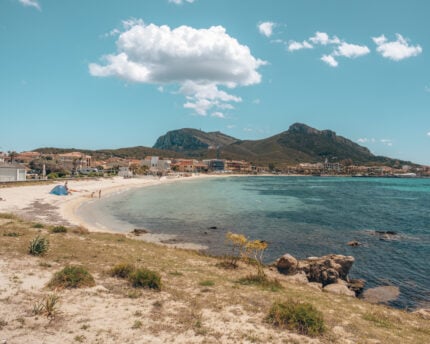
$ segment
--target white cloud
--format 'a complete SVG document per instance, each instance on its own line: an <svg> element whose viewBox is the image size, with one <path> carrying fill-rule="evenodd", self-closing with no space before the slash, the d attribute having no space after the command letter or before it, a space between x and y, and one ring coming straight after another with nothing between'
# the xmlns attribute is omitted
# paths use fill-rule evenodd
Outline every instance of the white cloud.
<svg viewBox="0 0 430 344"><path fill-rule="evenodd" d="M288 51L292 52L295 51L305 49L312 49L313 47L310 43L306 41L300 42L294 41L290 41L288 47Z"/></svg>
<svg viewBox="0 0 430 344"><path fill-rule="evenodd" d="M375 143L376 141L376 139L374 138L361 138L357 139L357 142L362 143Z"/></svg>
<svg viewBox="0 0 430 344"><path fill-rule="evenodd" d="M427 136L429 136L430 138L430 130L428 133L427 131Z"/></svg>
<svg viewBox="0 0 430 344"><path fill-rule="evenodd" d="M168 0L169 3L172 3L177 5L181 5L186 2L188 3L192 3L196 0Z"/></svg>
<svg viewBox="0 0 430 344"><path fill-rule="evenodd" d="M260 33L267 37L270 37L273 33L273 28L275 25L275 23L271 22L263 22L259 24L258 27Z"/></svg>
<svg viewBox="0 0 430 344"><path fill-rule="evenodd" d="M330 66L333 67L337 67L338 65L338 63L335 58L331 55L323 55L321 58L322 61L326 63Z"/></svg>
<svg viewBox="0 0 430 344"><path fill-rule="evenodd" d="M342 42L336 49L334 53L337 56L342 56L350 58L354 58L362 56L370 53L370 49L367 46L361 45L350 44L345 42Z"/></svg>
<svg viewBox="0 0 430 344"><path fill-rule="evenodd" d="M214 112L211 114L211 118L212 117L223 119L225 118L225 115L223 113L219 112Z"/></svg>
<svg viewBox="0 0 430 344"><path fill-rule="evenodd" d="M310 41L315 44L327 45L328 44L339 44L340 42L339 38L337 36L333 36L331 39L328 34L324 32L316 32L314 36L309 38Z"/></svg>
<svg viewBox="0 0 430 344"><path fill-rule="evenodd" d="M380 36L372 38L374 42L377 46L377 51L384 57L395 61L399 61L408 58L419 55L422 51L422 47L420 45L410 46L408 40L399 34L396 34L396 41L388 41L384 34Z"/></svg>
<svg viewBox="0 0 430 344"><path fill-rule="evenodd" d="M425 90L426 92L430 92L430 87L429 86L425 86Z"/></svg>
<svg viewBox="0 0 430 344"><path fill-rule="evenodd" d="M228 130L229 129L232 129L236 127L235 125L227 125Z"/></svg>
<svg viewBox="0 0 430 344"><path fill-rule="evenodd" d="M41 9L40 5L37 0L19 0L19 1L23 6L28 7L33 7L41 11Z"/></svg>
<svg viewBox="0 0 430 344"><path fill-rule="evenodd" d="M234 38L228 35L222 26L214 26L207 29L197 29L187 26L183 26L173 29L166 25L160 26L153 24L145 25L141 19L132 19L123 22L125 31L120 34L116 42L117 53L102 56L103 64L95 63L89 63L89 71L92 76L105 77L113 76L133 82L163 85L170 84L180 84L179 93L183 94L188 100L183 107L194 109L199 115L206 115L208 110L214 107L222 109L233 108L230 102L241 102L241 98L230 94L220 89L221 86L230 89L240 86L246 86L261 83L261 76L258 71L259 67L267 63L252 56L248 46L242 45Z"/></svg>
<svg viewBox="0 0 430 344"><path fill-rule="evenodd" d="M380 139L380 142L385 145L388 146L390 146L390 148L393 144L392 140L390 139Z"/></svg>

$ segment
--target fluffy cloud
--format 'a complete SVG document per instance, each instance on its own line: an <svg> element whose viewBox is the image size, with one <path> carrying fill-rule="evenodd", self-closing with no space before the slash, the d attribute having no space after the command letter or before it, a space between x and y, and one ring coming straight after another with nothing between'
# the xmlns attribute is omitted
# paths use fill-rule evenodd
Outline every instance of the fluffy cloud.
<svg viewBox="0 0 430 344"><path fill-rule="evenodd" d="M224 119L225 117L225 115L223 113L219 112L213 112L211 115L211 117L219 118Z"/></svg>
<svg viewBox="0 0 430 344"><path fill-rule="evenodd" d="M370 51L368 47L367 46L351 44L344 42L342 42L336 49L334 53L337 56L342 56L350 58L354 58L362 56L370 53Z"/></svg>
<svg viewBox="0 0 430 344"><path fill-rule="evenodd" d="M41 8L40 5L37 0L19 0L20 3L24 6L29 7L33 7L39 10L40 12Z"/></svg>
<svg viewBox="0 0 430 344"><path fill-rule="evenodd" d="M357 142L362 143L375 143L376 141L376 139L374 138L361 138L357 139Z"/></svg>
<svg viewBox="0 0 430 344"><path fill-rule="evenodd" d="M372 38L374 42L377 46L377 51L384 57L395 61L399 61L408 58L419 55L422 51L422 47L419 45L413 46L409 45L408 41L400 34L396 34L396 41L388 41L384 34L380 36Z"/></svg>
<svg viewBox="0 0 430 344"><path fill-rule="evenodd" d="M186 2L188 3L192 3L196 0L168 0L169 3L174 3L172 4L180 5Z"/></svg>
<svg viewBox="0 0 430 344"><path fill-rule="evenodd" d="M314 36L309 38L310 41L315 44L327 45L330 44L339 44L340 42L339 38L335 36L334 35L331 39L328 34L324 32L316 32Z"/></svg>
<svg viewBox="0 0 430 344"><path fill-rule="evenodd" d="M205 29L197 29L187 26L183 26L173 29L166 25L160 26L153 24L146 25L140 20L133 19L123 22L125 31L120 34L116 43L118 53L102 56L103 64L95 63L89 63L89 71L92 76L105 77L113 76L133 82L163 85L168 84L180 84L179 93L183 94L187 100L183 107L192 109L201 115L206 115L209 110L215 107L221 109L232 108L231 102L240 102L241 98L230 94L219 88L224 87L231 89L240 86L246 86L260 83L262 77L258 72L258 68L267 62L254 57L247 46L241 44L234 38L228 35L222 26L216 26Z"/></svg>
<svg viewBox="0 0 430 344"><path fill-rule="evenodd" d="M427 134L427 136L430 136L430 130Z"/></svg>
<svg viewBox="0 0 430 344"><path fill-rule="evenodd" d="M306 41L300 42L294 41L290 41L288 47L288 51L295 51L305 49L312 49L313 47L310 43Z"/></svg>
<svg viewBox="0 0 430 344"><path fill-rule="evenodd" d="M321 58L322 61L326 63L330 66L333 67L337 67L338 65L338 63L336 59L331 55L323 55Z"/></svg>
<svg viewBox="0 0 430 344"><path fill-rule="evenodd" d="M258 27L260 33L267 37L270 37L273 33L273 28L275 25L275 23L271 22L263 22L259 24Z"/></svg>
<svg viewBox="0 0 430 344"><path fill-rule="evenodd" d="M390 139L381 139L380 142L385 145L388 146L390 146L390 148L393 144L392 140Z"/></svg>

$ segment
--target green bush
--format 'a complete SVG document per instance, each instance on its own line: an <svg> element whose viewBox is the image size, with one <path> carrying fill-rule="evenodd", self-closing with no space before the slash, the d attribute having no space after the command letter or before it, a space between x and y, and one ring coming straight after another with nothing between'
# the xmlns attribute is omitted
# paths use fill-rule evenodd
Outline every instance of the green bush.
<svg viewBox="0 0 430 344"><path fill-rule="evenodd" d="M67 228L63 226L56 226L51 229L52 234L53 233L67 233Z"/></svg>
<svg viewBox="0 0 430 344"><path fill-rule="evenodd" d="M285 302L275 302L272 306L266 319L272 325L297 331L298 333L306 335L315 336L323 333L325 329L322 313L320 312L309 303L299 303L292 300L288 300Z"/></svg>
<svg viewBox="0 0 430 344"><path fill-rule="evenodd" d="M135 270L136 269L134 265L127 263L120 263L116 265L111 269L110 268L109 274L110 276L120 278L129 278L129 277Z"/></svg>
<svg viewBox="0 0 430 344"><path fill-rule="evenodd" d="M238 280L238 283L242 285L256 285L266 290L270 290L271 291L276 292L283 289L283 287L281 283L276 279L271 279L269 278L265 275L261 275L255 274L257 275L249 275Z"/></svg>
<svg viewBox="0 0 430 344"><path fill-rule="evenodd" d="M80 266L69 265L54 274L53 278L50 281L47 286L52 289L77 288L94 286L95 282L93 277L84 267Z"/></svg>
<svg viewBox="0 0 430 344"><path fill-rule="evenodd" d="M47 251L49 247L49 241L47 238L37 235L34 239L30 241L29 250L29 254L37 256L42 255L44 255Z"/></svg>
<svg viewBox="0 0 430 344"><path fill-rule="evenodd" d="M35 223L33 226L33 228L35 228L39 229L44 228L44 225L40 223Z"/></svg>
<svg viewBox="0 0 430 344"><path fill-rule="evenodd" d="M131 273L128 278L133 287L138 288L148 288L152 289L161 290L161 277L158 273L145 268L138 268Z"/></svg>

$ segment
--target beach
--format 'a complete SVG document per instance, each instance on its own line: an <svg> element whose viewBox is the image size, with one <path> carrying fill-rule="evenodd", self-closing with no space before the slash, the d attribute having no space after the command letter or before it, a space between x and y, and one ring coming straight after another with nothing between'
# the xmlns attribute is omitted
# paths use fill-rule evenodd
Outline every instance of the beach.
<svg viewBox="0 0 430 344"><path fill-rule="evenodd" d="M3 200L0 203L0 213L13 213L29 221L53 224L62 224L72 226L82 226L93 232L113 232L112 228L102 227L92 222L84 222L84 220L76 215L76 210L86 202L95 201L99 198L99 191L102 198L106 197L112 194L149 186L166 183L173 183L185 180L211 177L206 175L193 175L189 177L159 177L126 178L118 177L82 180L68 180L67 185L70 194L66 196L61 196L50 194L50 191L57 185L64 185L64 182L54 182L51 184L44 184L38 185L6 187L0 189L0 196Z"/></svg>

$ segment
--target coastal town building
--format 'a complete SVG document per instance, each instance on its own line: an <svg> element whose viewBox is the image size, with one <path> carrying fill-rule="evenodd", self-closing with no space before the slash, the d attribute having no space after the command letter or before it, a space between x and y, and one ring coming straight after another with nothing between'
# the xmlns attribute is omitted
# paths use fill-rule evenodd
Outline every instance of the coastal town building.
<svg viewBox="0 0 430 344"><path fill-rule="evenodd" d="M63 167L64 168L68 170L81 170L92 166L92 157L83 153L79 152L70 152L72 153L68 153L58 154L56 155L56 159Z"/></svg>
<svg viewBox="0 0 430 344"><path fill-rule="evenodd" d="M203 163L207 165L209 171L224 171L225 169L225 160L219 159L210 159L208 160L203 160Z"/></svg>
<svg viewBox="0 0 430 344"><path fill-rule="evenodd" d="M24 181L26 180L26 170L24 166L23 165L15 164L0 163L0 182Z"/></svg>
<svg viewBox="0 0 430 344"><path fill-rule="evenodd" d="M172 164L171 160L165 159L161 159L157 156L149 156L140 162L141 167L142 166L146 166L150 172L157 173L161 172L162 173L168 173L171 169L171 164Z"/></svg>

